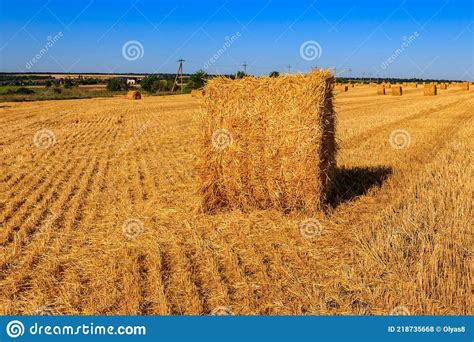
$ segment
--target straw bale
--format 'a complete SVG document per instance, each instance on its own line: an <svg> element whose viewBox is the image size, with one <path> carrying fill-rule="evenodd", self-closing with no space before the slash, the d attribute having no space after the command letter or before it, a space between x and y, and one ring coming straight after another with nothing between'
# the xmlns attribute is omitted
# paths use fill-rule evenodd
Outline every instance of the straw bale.
<svg viewBox="0 0 474 342"><path fill-rule="evenodd" d="M393 86L392 87L392 95L397 96L402 96L403 91L402 90L402 86L400 85L395 85Z"/></svg>
<svg viewBox="0 0 474 342"><path fill-rule="evenodd" d="M127 94L127 98L137 100L141 99L141 93L139 91L133 90L134 91L129 91Z"/></svg>
<svg viewBox="0 0 474 342"><path fill-rule="evenodd" d="M385 87L382 83L381 85L378 85L377 88L377 94L380 95L385 95Z"/></svg>
<svg viewBox="0 0 474 342"><path fill-rule="evenodd" d="M236 80L221 77L210 80L207 84L200 117L201 132L197 173L199 179L200 209L204 212L210 213L223 209L245 210L274 208L283 212L321 210L324 206L334 177L336 164L335 117L332 92L334 79L330 71L315 71L307 75L290 75L276 78L264 77L260 78L248 77Z"/></svg>
<svg viewBox="0 0 474 342"><path fill-rule="evenodd" d="M437 86L433 84L425 84L424 87L424 95L427 96L436 96L437 94Z"/></svg>

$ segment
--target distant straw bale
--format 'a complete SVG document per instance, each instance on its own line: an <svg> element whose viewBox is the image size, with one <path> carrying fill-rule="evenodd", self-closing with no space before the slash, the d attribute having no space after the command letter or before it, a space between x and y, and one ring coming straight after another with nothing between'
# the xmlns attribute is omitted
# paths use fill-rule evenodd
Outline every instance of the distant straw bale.
<svg viewBox="0 0 474 342"><path fill-rule="evenodd" d="M424 95L427 96L436 96L437 94L437 86L433 84L425 84L424 87Z"/></svg>
<svg viewBox="0 0 474 342"><path fill-rule="evenodd" d="M402 96L403 91L402 90L402 86L400 85L395 85L393 86L392 87L392 95L397 96Z"/></svg>
<svg viewBox="0 0 474 342"><path fill-rule="evenodd" d="M470 87L469 82L462 82L461 85L461 89L464 90L469 90Z"/></svg>
<svg viewBox="0 0 474 342"><path fill-rule="evenodd" d="M341 92L347 92L349 88L349 86L344 84L343 84L339 86L338 85L338 90Z"/></svg>
<svg viewBox="0 0 474 342"><path fill-rule="evenodd" d="M208 81L200 117L201 126L200 153L197 172L200 183L199 191L201 199L200 208L203 212L211 213L223 209L234 209L243 210L275 208L283 212L296 211L312 211L322 209L329 193L336 165L335 117L332 92L334 79L329 71L316 71L306 75L290 75L276 78L264 77L260 78L248 77L236 80L220 77Z"/></svg>
<svg viewBox="0 0 474 342"><path fill-rule="evenodd" d="M381 84L377 86L377 94L380 95L385 95L385 86L382 84Z"/></svg>
<svg viewBox="0 0 474 342"><path fill-rule="evenodd" d="M127 98L137 100L141 99L141 93L139 91L133 90L135 91L129 91L127 94Z"/></svg>

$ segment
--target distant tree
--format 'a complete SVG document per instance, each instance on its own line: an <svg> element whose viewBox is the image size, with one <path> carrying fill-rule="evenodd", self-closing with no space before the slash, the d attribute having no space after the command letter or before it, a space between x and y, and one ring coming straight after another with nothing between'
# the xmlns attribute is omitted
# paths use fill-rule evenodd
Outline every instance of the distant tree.
<svg viewBox="0 0 474 342"><path fill-rule="evenodd" d="M238 71L236 74L236 79L240 79L246 76L248 76L242 71Z"/></svg>
<svg viewBox="0 0 474 342"><path fill-rule="evenodd" d="M189 82L187 88L191 89L195 89L202 88L205 84L206 80L208 79L208 75L205 71L201 70L198 70L197 72L190 76Z"/></svg>
<svg viewBox="0 0 474 342"><path fill-rule="evenodd" d="M48 79L45 83L45 87L48 88L50 88L52 86L52 82L49 80Z"/></svg>
<svg viewBox="0 0 474 342"><path fill-rule="evenodd" d="M149 75L145 77L144 77L142 81L140 83L141 88L145 91L150 92L156 92L156 89L154 89L154 85L156 81L159 81L159 79L157 75Z"/></svg>
<svg viewBox="0 0 474 342"><path fill-rule="evenodd" d="M279 77L280 75L278 71L272 71L269 75L269 77Z"/></svg>
<svg viewBox="0 0 474 342"><path fill-rule="evenodd" d="M71 89L73 85L74 85L72 80L68 78L67 77L64 81L64 88L69 89L70 87Z"/></svg>
<svg viewBox="0 0 474 342"><path fill-rule="evenodd" d="M115 78L112 78L107 81L107 87L106 85L107 90L112 91L117 91L124 90L126 89L125 84L126 86L125 82L121 82L119 79Z"/></svg>
<svg viewBox="0 0 474 342"><path fill-rule="evenodd" d="M27 95L35 93L35 91L31 89L25 87L21 87L19 88L13 93L17 94Z"/></svg>
<svg viewBox="0 0 474 342"><path fill-rule="evenodd" d="M171 85L170 85L168 81L163 79L159 79L161 80L158 80L153 83L152 90L154 92L163 92L170 91L172 86L172 82Z"/></svg>

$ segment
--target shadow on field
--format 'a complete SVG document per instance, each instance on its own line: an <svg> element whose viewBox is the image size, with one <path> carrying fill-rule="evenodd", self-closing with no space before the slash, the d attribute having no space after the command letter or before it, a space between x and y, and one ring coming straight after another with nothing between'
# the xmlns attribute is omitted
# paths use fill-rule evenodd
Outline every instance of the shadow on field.
<svg viewBox="0 0 474 342"><path fill-rule="evenodd" d="M332 189L328 198L328 204L334 208L343 203L350 201L359 196L365 195L372 187L376 186L380 187L383 183L392 173L392 169L387 167L357 167L353 168L337 168L335 179Z"/></svg>

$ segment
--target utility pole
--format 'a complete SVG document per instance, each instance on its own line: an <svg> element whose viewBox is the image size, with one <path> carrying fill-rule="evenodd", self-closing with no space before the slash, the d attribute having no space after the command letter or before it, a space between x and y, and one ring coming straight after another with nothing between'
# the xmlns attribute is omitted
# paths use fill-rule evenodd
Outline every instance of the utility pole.
<svg viewBox="0 0 474 342"><path fill-rule="evenodd" d="M349 73L349 79L351 79L351 77L352 69L350 68L348 69Z"/></svg>
<svg viewBox="0 0 474 342"><path fill-rule="evenodd" d="M183 59L179 59L178 61L179 65L178 70L176 75L174 84L173 85L172 92L174 92L175 88L178 84L178 77L180 80L180 82L179 85L182 93L183 91L183 64L185 60Z"/></svg>
<svg viewBox="0 0 474 342"><path fill-rule="evenodd" d="M292 73L291 72L291 66L289 63L287 67L288 69L288 74Z"/></svg>
<svg viewBox="0 0 474 342"><path fill-rule="evenodd" d="M242 65L244 68L244 73L246 76L247 72L247 68L248 64L244 61L244 64Z"/></svg>

